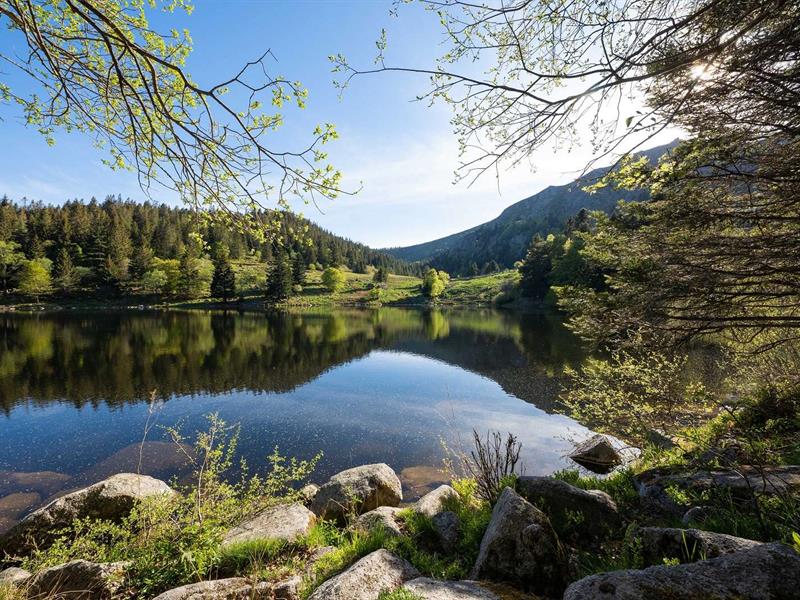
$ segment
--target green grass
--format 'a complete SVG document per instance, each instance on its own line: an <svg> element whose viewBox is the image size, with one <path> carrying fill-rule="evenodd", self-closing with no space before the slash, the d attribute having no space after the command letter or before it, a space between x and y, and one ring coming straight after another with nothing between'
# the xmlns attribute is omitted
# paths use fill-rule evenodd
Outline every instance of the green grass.
<svg viewBox="0 0 800 600"><path fill-rule="evenodd" d="M516 291L509 291L519 282L519 273L515 270L506 270L496 273L466 278L452 279L440 298L440 302L456 304L503 304L516 299Z"/></svg>
<svg viewBox="0 0 800 600"><path fill-rule="evenodd" d="M393 591L384 591L379 594L378 600L424 600L423 597L409 590L403 588L399 588Z"/></svg>

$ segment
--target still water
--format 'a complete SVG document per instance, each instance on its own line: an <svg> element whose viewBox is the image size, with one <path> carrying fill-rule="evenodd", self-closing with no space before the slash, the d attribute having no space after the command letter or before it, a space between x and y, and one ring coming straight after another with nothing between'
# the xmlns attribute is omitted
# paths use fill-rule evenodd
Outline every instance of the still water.
<svg viewBox="0 0 800 600"><path fill-rule="evenodd" d="M544 474L571 464L564 456L572 440L587 437L588 430L566 417L552 413L564 365L576 366L582 358L581 347L556 316L485 310L431 311L387 308L274 314L194 311L63 312L36 315L8 314L0 316L0 516L1 530L54 494L85 485L120 471L141 471L161 478L186 477L188 467L163 428L178 425L187 436L205 427L209 413L241 427L239 450L253 468L260 467L276 445L282 454L308 459L321 450L324 455L313 479L320 481L345 467L374 462L388 462L401 476L406 492L411 498L442 479L443 440L452 448L468 448L472 429L510 431L521 438L526 474ZM153 426L142 443L147 419Z"/></svg>

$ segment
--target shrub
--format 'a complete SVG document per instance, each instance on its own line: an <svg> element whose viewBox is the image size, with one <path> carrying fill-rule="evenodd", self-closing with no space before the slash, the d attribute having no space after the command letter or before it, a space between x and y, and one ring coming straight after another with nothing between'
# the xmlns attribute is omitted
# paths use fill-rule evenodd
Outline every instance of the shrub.
<svg viewBox="0 0 800 600"><path fill-rule="evenodd" d="M322 280L323 285L332 293L336 293L342 290L346 282L345 274L340 270L334 267L328 267L323 271Z"/></svg>

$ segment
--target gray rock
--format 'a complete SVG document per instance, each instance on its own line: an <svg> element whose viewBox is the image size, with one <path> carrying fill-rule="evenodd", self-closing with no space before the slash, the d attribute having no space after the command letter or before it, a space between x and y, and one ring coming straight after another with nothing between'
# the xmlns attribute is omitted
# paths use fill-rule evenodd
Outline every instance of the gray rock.
<svg viewBox="0 0 800 600"><path fill-rule="evenodd" d="M791 548L782 544L761 544L750 549L708 560L675 566L656 566L641 570L622 570L590 576L570 585L564 595L564 600L756 600L793 600L797 598L800 587L800 555Z"/></svg>
<svg viewBox="0 0 800 600"><path fill-rule="evenodd" d="M316 522L316 516L302 504L295 503L272 506L266 509L255 516L227 532L223 539L223 546L261 539L278 539L292 542L305 535L309 532Z"/></svg>
<svg viewBox="0 0 800 600"><path fill-rule="evenodd" d="M95 563L84 560L76 560L56 566L44 570L31 577L26 584L26 592L30 598L64 598L86 600L99 600L113 598L120 587L124 576L125 563Z"/></svg>
<svg viewBox="0 0 800 600"><path fill-rule="evenodd" d="M254 583L244 578L236 577L224 579L205 581L186 585L166 591L157 596L154 600L229 600L272 599L278 597L273 592L273 586L266 582Z"/></svg>
<svg viewBox="0 0 800 600"><path fill-rule="evenodd" d="M518 481L518 490L521 495L547 514L560 531L570 528L579 536L601 537L619 528L622 523L617 506L609 495L599 490L587 491L550 477L523 476ZM581 517L576 521L575 515Z"/></svg>
<svg viewBox="0 0 800 600"><path fill-rule="evenodd" d="M359 516L356 520L353 527L358 530L366 532L370 532L380 528L384 529L387 534L391 536L401 536L403 532L397 518L397 514L403 509L396 507L382 506Z"/></svg>
<svg viewBox="0 0 800 600"><path fill-rule="evenodd" d="M445 581L426 578L417 578L405 584L403 588L419 596L425 600L500 600L500 597L474 581Z"/></svg>
<svg viewBox="0 0 800 600"><path fill-rule="evenodd" d="M293 576L288 579L272 584L271 588L272 596L275 600L298 600L300 596L300 589L302 585L303 579L301 576Z"/></svg>
<svg viewBox="0 0 800 600"><path fill-rule="evenodd" d="M121 473L87 487L58 498L47 505L31 513L0 538L0 547L9 555L24 555L36 547L40 549L47 547L55 538L58 531L68 527L76 518L86 518L107 520L117 522L128 515L136 502L157 495L174 494L173 490L163 481L147 476L128 473Z"/></svg>
<svg viewBox="0 0 800 600"><path fill-rule="evenodd" d="M510 488L505 488L493 509L490 522L482 540L478 557L470 575L471 579L484 579L503 582L547 596L557 596L564 590L566 575L567 561L564 551L546 515Z"/></svg>
<svg viewBox="0 0 800 600"><path fill-rule="evenodd" d="M714 510L713 507L707 506L695 506L685 512L682 518L683 525L700 524L704 523L712 514Z"/></svg>
<svg viewBox="0 0 800 600"><path fill-rule="evenodd" d="M312 593L308 600L376 600L382 591L391 591L397 589L407 581L419 577L419 572L408 562L381 548L362 558L345 571L325 582Z"/></svg>
<svg viewBox="0 0 800 600"><path fill-rule="evenodd" d="M460 521L457 515L450 511L445 511L437 514L432 517L431 521L441 547L447 553L451 553L455 551L460 537Z"/></svg>
<svg viewBox="0 0 800 600"><path fill-rule="evenodd" d="M694 529L686 529L651 527L638 528L634 536L641 541L642 555L645 565L654 565L663 564L664 559L678 559L682 562L691 562L708 559L752 548L761 544L760 542L728 535Z"/></svg>
<svg viewBox="0 0 800 600"><path fill-rule="evenodd" d="M448 485L441 485L418 500L412 507L418 513L431 517L445 510L445 506L448 500L454 500L458 498L458 494L453 488Z"/></svg>
<svg viewBox="0 0 800 600"><path fill-rule="evenodd" d="M601 473L606 473L622 462L622 458L619 453L614 447L608 438L600 434L595 434L594 436L576 445L569 457L578 464L594 472Z"/></svg>
<svg viewBox="0 0 800 600"><path fill-rule="evenodd" d="M22 586L33 576L29 571L17 567L10 567L0 571L0 585L6 584L6 585L10 584L16 586Z"/></svg>
<svg viewBox="0 0 800 600"><path fill-rule="evenodd" d="M311 509L317 516L328 520L343 521L348 513L362 514L381 506L397 506L402 499L402 489L400 480L392 469L384 463L380 463L350 468L335 475L320 488L311 505Z"/></svg>

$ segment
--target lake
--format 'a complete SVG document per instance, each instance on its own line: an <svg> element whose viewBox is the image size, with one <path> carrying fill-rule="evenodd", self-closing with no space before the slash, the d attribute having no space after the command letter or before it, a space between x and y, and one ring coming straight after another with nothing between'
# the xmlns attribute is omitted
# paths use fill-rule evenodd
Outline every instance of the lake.
<svg viewBox="0 0 800 600"><path fill-rule="evenodd" d="M552 412L564 365L578 366L583 355L579 344L555 315L472 309L434 310L384 308L265 313L245 312L131 310L85 313L71 310L37 314L2 314L0 323L0 530L55 494L85 485L118 472L139 470L160 478L185 477L188 471L181 453L163 429L178 424L187 436L205 428L210 413L241 427L239 450L254 469L265 466L265 457L277 446L282 454L305 459L324 452L313 479L320 482L341 469L365 463L388 462L401 476L407 496L415 497L442 479L443 447L469 449L472 429L510 431L521 438L526 474L544 474L575 464L564 457L574 439L584 439L590 432L570 419ZM156 425L144 436L146 424Z"/></svg>

